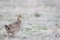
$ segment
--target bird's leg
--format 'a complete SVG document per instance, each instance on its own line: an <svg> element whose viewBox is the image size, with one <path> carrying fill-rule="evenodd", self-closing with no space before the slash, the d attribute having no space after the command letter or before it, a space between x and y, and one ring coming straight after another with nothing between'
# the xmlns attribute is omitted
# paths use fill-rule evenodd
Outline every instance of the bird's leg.
<svg viewBox="0 0 60 40"><path fill-rule="evenodd" d="M11 33L11 37L15 37L15 33Z"/></svg>
<svg viewBox="0 0 60 40"><path fill-rule="evenodd" d="M7 36L10 37L10 33L9 32Z"/></svg>
<svg viewBox="0 0 60 40"><path fill-rule="evenodd" d="M10 32L6 32L8 33L8 37L11 37L11 33Z"/></svg>

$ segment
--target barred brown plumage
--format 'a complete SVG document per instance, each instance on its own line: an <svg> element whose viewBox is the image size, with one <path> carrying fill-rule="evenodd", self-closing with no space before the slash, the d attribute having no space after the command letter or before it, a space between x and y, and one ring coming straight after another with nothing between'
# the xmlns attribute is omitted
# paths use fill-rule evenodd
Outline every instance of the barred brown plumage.
<svg viewBox="0 0 60 40"><path fill-rule="evenodd" d="M18 15L17 21L12 23L7 26L6 24L5 27L5 28L9 36L15 36L15 33L19 31L21 27L21 19L22 19L20 15ZM9 34L10 32L11 34L12 35Z"/></svg>

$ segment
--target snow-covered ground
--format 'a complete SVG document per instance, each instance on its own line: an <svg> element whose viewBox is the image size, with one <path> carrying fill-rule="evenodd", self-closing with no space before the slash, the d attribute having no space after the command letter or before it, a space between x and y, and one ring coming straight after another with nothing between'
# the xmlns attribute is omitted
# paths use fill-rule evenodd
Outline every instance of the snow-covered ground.
<svg viewBox="0 0 60 40"><path fill-rule="evenodd" d="M60 40L60 10L59 12L60 8L60 4L59 6L60 0L0 0L0 40ZM4 26L6 23L8 25L13 22L17 20L17 15L21 15L22 17L22 27L20 31L21 32L16 33L16 37L14 38L6 37L3 35L7 34L5 29Z"/></svg>

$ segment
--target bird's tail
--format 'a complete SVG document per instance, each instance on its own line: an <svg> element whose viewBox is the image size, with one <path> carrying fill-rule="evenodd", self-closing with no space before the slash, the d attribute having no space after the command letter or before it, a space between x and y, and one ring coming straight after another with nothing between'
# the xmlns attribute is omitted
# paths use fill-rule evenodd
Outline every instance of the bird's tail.
<svg viewBox="0 0 60 40"><path fill-rule="evenodd" d="M9 26L5 25L5 29L8 29L8 27Z"/></svg>

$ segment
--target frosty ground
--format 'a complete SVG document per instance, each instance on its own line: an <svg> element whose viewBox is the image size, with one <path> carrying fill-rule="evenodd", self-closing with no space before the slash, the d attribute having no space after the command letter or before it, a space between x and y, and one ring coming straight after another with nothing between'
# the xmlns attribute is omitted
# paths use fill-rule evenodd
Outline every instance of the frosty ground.
<svg viewBox="0 0 60 40"><path fill-rule="evenodd" d="M60 24L59 26L60 22L60 14L59 9L60 11L60 4L59 6L60 1L58 0L0 0L0 40L59 40L60 38ZM6 23L8 25L13 22L17 20L17 13L19 16L19 13L22 17L22 26L21 30L17 33L16 34L15 38L10 37L6 37L3 35L7 34L5 29L4 26Z"/></svg>

